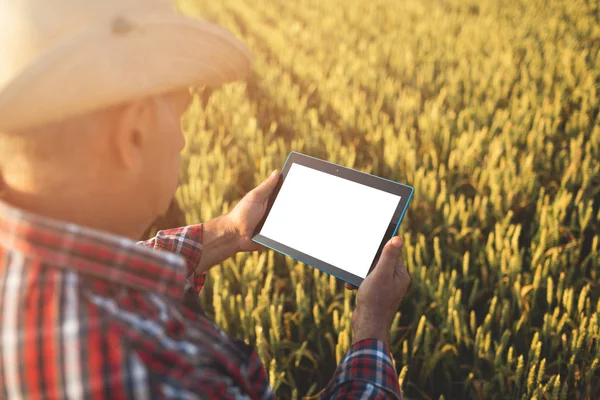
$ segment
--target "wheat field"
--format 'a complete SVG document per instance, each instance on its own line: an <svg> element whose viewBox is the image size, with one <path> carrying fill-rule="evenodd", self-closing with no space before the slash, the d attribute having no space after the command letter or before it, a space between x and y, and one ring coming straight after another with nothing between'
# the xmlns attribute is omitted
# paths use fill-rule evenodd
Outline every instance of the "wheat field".
<svg viewBox="0 0 600 400"><path fill-rule="evenodd" d="M179 11L214 21L231 30L254 52L255 74L247 81L224 86L214 93L205 110L196 102L183 120L188 144L184 152L182 184L177 193L175 211L162 223L197 223L224 214L274 168L281 168L289 152L293 150L414 186L415 194L400 229L406 243L403 257L412 277L412 285L392 324L391 347L405 398L442 399L600 399L600 115L600 7L594 0L481 0L179 0ZM356 297L336 279L271 251L263 253L240 254L212 270L200 297L208 313L225 331L257 347L278 397L296 399L320 393L351 341L350 319Z"/></svg>

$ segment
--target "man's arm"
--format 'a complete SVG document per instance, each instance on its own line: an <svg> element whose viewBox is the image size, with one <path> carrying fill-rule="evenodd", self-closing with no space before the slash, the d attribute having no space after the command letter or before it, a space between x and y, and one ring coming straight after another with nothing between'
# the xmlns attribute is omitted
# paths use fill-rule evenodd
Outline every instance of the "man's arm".
<svg viewBox="0 0 600 400"><path fill-rule="evenodd" d="M383 340L371 339L365 339L354 343L338 367L334 376L321 398L326 399L342 398L401 399L396 373L387 347ZM205 271L212 266L235 254L236 248L235 244L236 236L231 234L221 217L203 224L161 231L153 238L140 244L153 248L170 251L181 255L185 258L189 274L196 290L200 290L204 281L205 274L198 274L197 271ZM262 365L258 363L260 367L255 369L261 370ZM191 299L186 300L191 303Z"/></svg>
<svg viewBox="0 0 600 400"><path fill-rule="evenodd" d="M319 398L324 399L337 399L356 398L374 400L394 399L401 400L402 397L398 382L398 378L388 349L383 341L375 339L365 339L353 344L338 366L334 376L325 390Z"/></svg>
<svg viewBox="0 0 600 400"><path fill-rule="evenodd" d="M229 217L225 215L206 222L203 226L203 249L202 256L196 270L197 273L202 274L206 273L212 266L216 265L233 256L241 250L239 236L233 224L229 221Z"/></svg>
<svg viewBox="0 0 600 400"><path fill-rule="evenodd" d="M365 279L358 290L357 297L357 306L352 316L353 344L343 360L339 365L333 378L322 396L323 399L340 398L385 399L401 399L402 395L397 380L397 376L388 347L390 326L402 299L410 283L410 277L401 258L403 241L396 236L385 245L375 268Z"/></svg>
<svg viewBox="0 0 600 400"><path fill-rule="evenodd" d="M188 279L193 287L199 292L204 282L205 275L211 267L242 251L252 251L264 249L263 247L253 242L251 238L253 232L266 211L269 196L278 182L279 174L276 169L268 178L242 198L230 213L201 224L159 231L155 238L138 243L147 247L169 251L183 256L186 262Z"/></svg>
<svg viewBox="0 0 600 400"><path fill-rule="evenodd" d="M198 293L205 281L205 275L211 267L236 254L239 250L239 237L225 215L202 224L194 225L159 231L156 236L146 241L138 242L139 245L159 250L168 251L182 256L185 260L187 268L187 275L188 281Z"/></svg>

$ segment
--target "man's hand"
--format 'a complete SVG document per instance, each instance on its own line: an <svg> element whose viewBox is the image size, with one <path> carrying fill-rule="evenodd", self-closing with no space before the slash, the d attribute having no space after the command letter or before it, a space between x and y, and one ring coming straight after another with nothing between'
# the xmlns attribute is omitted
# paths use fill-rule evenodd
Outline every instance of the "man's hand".
<svg viewBox="0 0 600 400"><path fill-rule="evenodd" d="M233 230L238 237L237 251L253 251L265 249L264 247L252 241L251 237L254 230L266 212L267 205L270 195L273 191L278 181L280 174L276 169L267 179L243 197L230 213L226 217L230 222Z"/></svg>
<svg viewBox="0 0 600 400"><path fill-rule="evenodd" d="M357 295L357 307L352 316L353 336L353 343L370 338L380 339L389 345L390 327L396 312L410 284L410 277L403 263L401 256L404 243L400 237L393 237L385 246L376 266L359 287ZM353 288L352 285L347 284L345 288Z"/></svg>
<svg viewBox="0 0 600 400"><path fill-rule="evenodd" d="M265 248L251 241L251 235L266 211L269 196L278 181L279 173L276 169L268 178L246 195L242 199L230 213L204 223L204 234L202 255L199 264L196 269L196 273L206 273L212 267L241 251L249 251L260 250Z"/></svg>

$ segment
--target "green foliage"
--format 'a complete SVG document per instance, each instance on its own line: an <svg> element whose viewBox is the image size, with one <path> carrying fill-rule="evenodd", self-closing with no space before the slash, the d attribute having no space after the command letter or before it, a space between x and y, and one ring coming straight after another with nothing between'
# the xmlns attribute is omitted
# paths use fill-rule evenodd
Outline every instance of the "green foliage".
<svg viewBox="0 0 600 400"><path fill-rule="evenodd" d="M404 258L413 283L393 323L391 347L405 396L424 398L573 399L600 398L600 273L600 126L598 90L600 86L600 9L596 1L408 0L301 0L297 1L179 0L181 11L214 20L236 33L252 48L256 74L247 82L228 85L214 93L205 110L195 103L183 122L188 142L184 155L183 182L176 198L189 224L222 215L275 168L280 168L291 149L415 186L416 193L400 230L406 242ZM336 279L270 251L263 254L240 254L212 270L200 297L209 314L229 333L256 346L278 395L286 399L315 394L325 386L352 339L350 319L355 299Z"/></svg>

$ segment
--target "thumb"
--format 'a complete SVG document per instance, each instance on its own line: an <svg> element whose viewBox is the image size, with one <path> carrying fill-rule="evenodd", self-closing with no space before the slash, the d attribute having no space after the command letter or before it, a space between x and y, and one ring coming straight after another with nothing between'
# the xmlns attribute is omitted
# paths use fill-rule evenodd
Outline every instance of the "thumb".
<svg viewBox="0 0 600 400"><path fill-rule="evenodd" d="M404 243L400 237L394 237L387 242L382 251L382 253L372 274L370 275L378 275L382 274L385 276L393 274L399 259L401 255Z"/></svg>
<svg viewBox="0 0 600 400"><path fill-rule="evenodd" d="M253 191L255 196L257 200L263 200L267 198L271 193L275 187L278 181L278 178L280 174L278 170L274 170L269 177L256 187Z"/></svg>

